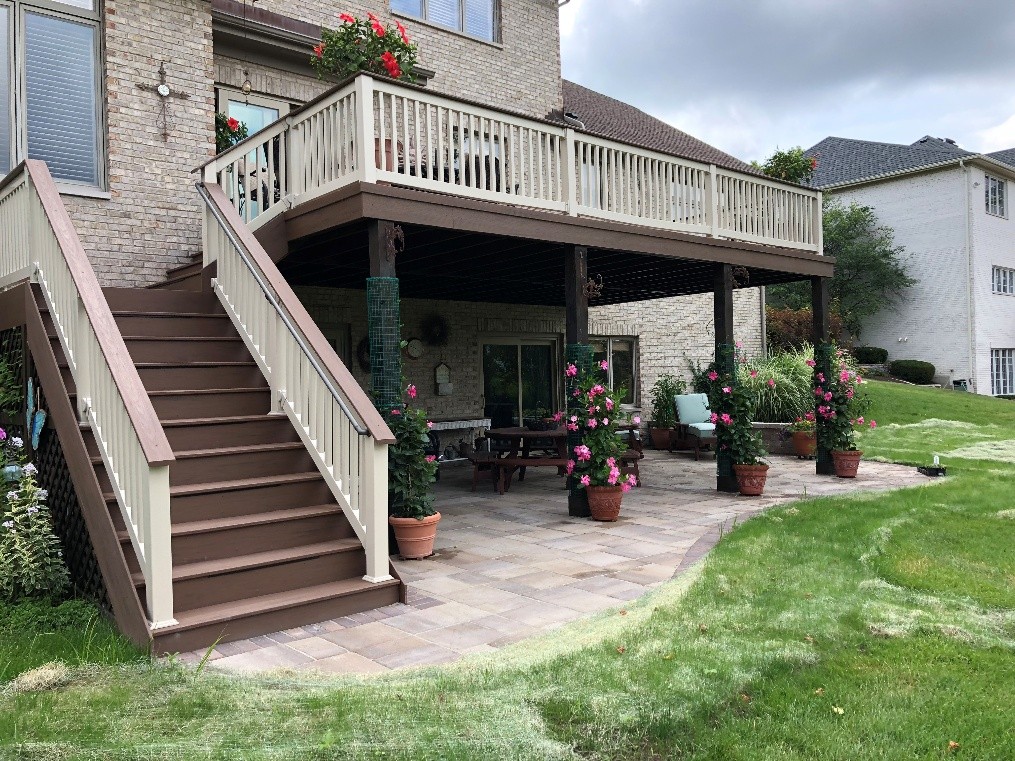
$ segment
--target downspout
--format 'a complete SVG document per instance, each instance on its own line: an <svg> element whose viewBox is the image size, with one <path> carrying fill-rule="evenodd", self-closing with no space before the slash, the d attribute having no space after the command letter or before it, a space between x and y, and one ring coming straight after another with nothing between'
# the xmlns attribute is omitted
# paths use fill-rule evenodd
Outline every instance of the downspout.
<svg viewBox="0 0 1015 761"><path fill-rule="evenodd" d="M975 319L974 292L974 272L971 227L972 221L970 210L972 201L971 176L970 168L966 166L964 160L960 159L959 163L964 172L965 182L965 195L964 199L965 211L965 244L967 260L967 334L969 381L973 391L979 392L975 360L976 356L974 323Z"/></svg>

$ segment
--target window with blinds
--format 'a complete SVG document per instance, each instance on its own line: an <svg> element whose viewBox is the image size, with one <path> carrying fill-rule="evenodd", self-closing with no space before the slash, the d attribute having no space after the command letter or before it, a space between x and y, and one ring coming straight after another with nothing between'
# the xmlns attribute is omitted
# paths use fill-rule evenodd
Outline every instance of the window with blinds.
<svg viewBox="0 0 1015 761"><path fill-rule="evenodd" d="M0 176L25 157L45 161L57 181L95 187L101 184L101 119L99 89L99 45L98 16L92 0L54 0L44 5L60 4L60 12L31 0L0 1Z"/></svg>
<svg viewBox="0 0 1015 761"><path fill-rule="evenodd" d="M497 20L497 0L391 0L392 11L401 13L423 19L434 24L450 28L487 41L494 41L498 39Z"/></svg>

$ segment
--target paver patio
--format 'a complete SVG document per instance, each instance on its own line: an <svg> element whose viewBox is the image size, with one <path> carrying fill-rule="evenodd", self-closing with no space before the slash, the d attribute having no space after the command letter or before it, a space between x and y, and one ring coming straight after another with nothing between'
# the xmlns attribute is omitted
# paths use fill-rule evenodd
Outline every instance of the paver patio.
<svg viewBox="0 0 1015 761"><path fill-rule="evenodd" d="M216 668L234 671L309 669L338 673L367 673L450 661L470 653L488 652L596 612L619 607L670 579L701 558L720 539L722 529L767 507L803 497L897 488L927 481L911 467L864 461L855 481L815 475L813 462L774 456L764 497L750 498L715 492L715 461L648 450L642 464L643 486L625 495L620 521L610 524L568 517L563 480L550 471L535 468L500 497L485 480L477 493L470 492L471 468L445 468L435 492L442 516L434 556L422 561L395 561L396 568L408 587L407 602L317 624L216 646L209 659ZM205 652L183 653L183 662L197 662Z"/></svg>

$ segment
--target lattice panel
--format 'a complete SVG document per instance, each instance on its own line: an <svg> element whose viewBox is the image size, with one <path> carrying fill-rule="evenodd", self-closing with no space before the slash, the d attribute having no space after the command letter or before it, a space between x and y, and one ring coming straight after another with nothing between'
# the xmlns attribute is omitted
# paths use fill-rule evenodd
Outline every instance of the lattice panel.
<svg viewBox="0 0 1015 761"><path fill-rule="evenodd" d="M371 386L375 403L379 409L385 411L401 403L402 398L401 379L401 356L400 341L401 337L399 283L398 278L375 277L367 279L367 298L371 375Z"/></svg>

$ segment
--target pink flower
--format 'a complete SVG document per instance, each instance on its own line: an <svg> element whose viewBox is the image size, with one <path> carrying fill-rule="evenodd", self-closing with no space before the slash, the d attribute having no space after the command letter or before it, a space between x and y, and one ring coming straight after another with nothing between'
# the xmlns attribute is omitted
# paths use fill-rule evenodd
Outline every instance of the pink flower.
<svg viewBox="0 0 1015 761"><path fill-rule="evenodd" d="M588 446L582 444L575 447L574 451L578 461L584 462L591 460L591 451Z"/></svg>
<svg viewBox="0 0 1015 761"><path fill-rule="evenodd" d="M859 385L865 382L858 374L855 378L855 381L858 386Z"/></svg>
<svg viewBox="0 0 1015 761"><path fill-rule="evenodd" d="M804 418L805 419L809 421L814 421L815 419L815 415L814 413L809 411L809 412L805 413Z"/></svg>
<svg viewBox="0 0 1015 761"><path fill-rule="evenodd" d="M743 341L736 341L735 343L735 347L738 348L743 348Z"/></svg>
<svg viewBox="0 0 1015 761"><path fill-rule="evenodd" d="M710 417L710 421L713 425L714 424L718 422L719 418L718 414L713 412Z"/></svg>
<svg viewBox="0 0 1015 761"><path fill-rule="evenodd" d="M415 399L417 396L417 388L411 384L407 386L406 392L409 398Z"/></svg>
<svg viewBox="0 0 1015 761"><path fill-rule="evenodd" d="M555 422L560 422L563 416L563 412L559 411L552 416L552 420Z"/></svg>
<svg viewBox="0 0 1015 761"><path fill-rule="evenodd" d="M608 363L606 360L602 360L599 364L600 369L604 371L608 370Z"/></svg>
<svg viewBox="0 0 1015 761"><path fill-rule="evenodd" d="M823 415L827 412L829 408L827 406L823 405L819 405L817 409L819 414Z"/></svg>
<svg viewBox="0 0 1015 761"><path fill-rule="evenodd" d="M612 411L614 407L614 403L612 399L608 398L605 401L605 406L607 410L608 411Z"/></svg>
<svg viewBox="0 0 1015 761"><path fill-rule="evenodd" d="M869 423L869 428L873 429L877 427L877 424L875 420L871 420Z"/></svg>
<svg viewBox="0 0 1015 761"><path fill-rule="evenodd" d="M812 368L816 366L816 362L812 359L806 359L805 364Z"/></svg>
<svg viewBox="0 0 1015 761"><path fill-rule="evenodd" d="M401 415L401 410L398 408L393 408L391 411L391 415L398 416L396 415Z"/></svg>
<svg viewBox="0 0 1015 761"><path fill-rule="evenodd" d="M426 455L425 459L427 463L432 463L436 461L436 456L434 455Z"/></svg>
<svg viewBox="0 0 1015 761"><path fill-rule="evenodd" d="M826 392L823 397L824 401L829 402L831 402L833 398L833 394L830 392Z"/></svg>
<svg viewBox="0 0 1015 761"><path fill-rule="evenodd" d="M755 370L751 370L749 374L752 379L757 378L759 372Z"/></svg>
<svg viewBox="0 0 1015 761"><path fill-rule="evenodd" d="M568 364L565 373L566 377L575 377L578 371L576 365L572 364Z"/></svg>
<svg viewBox="0 0 1015 761"><path fill-rule="evenodd" d="M578 429L578 425L574 423L568 423L566 426L567 430L572 431L577 431Z"/></svg>
<svg viewBox="0 0 1015 761"><path fill-rule="evenodd" d="M631 486L637 486L637 477L633 474L629 474L627 477L627 483Z"/></svg>
<svg viewBox="0 0 1015 761"><path fill-rule="evenodd" d="M848 370L843 370L840 374L839 379L841 383L848 383L850 379L850 374Z"/></svg>
<svg viewBox="0 0 1015 761"><path fill-rule="evenodd" d="M323 42L317 45L313 48L313 52L316 58L320 59L323 55L324 50L324 46Z"/></svg>
<svg viewBox="0 0 1015 761"><path fill-rule="evenodd" d="M582 486L589 486L591 481L589 475L584 475L580 477L580 482Z"/></svg>
<svg viewBox="0 0 1015 761"><path fill-rule="evenodd" d="M346 24L353 24L357 22L356 18L348 14L344 13L339 15L339 19Z"/></svg>
<svg viewBox="0 0 1015 761"><path fill-rule="evenodd" d="M726 394L732 394L732 388L727 386L728 387L723 387L722 391Z"/></svg>
<svg viewBox="0 0 1015 761"><path fill-rule="evenodd" d="M825 375L822 373L818 373L816 377L817 377L817 380L821 383L825 383Z"/></svg>
<svg viewBox="0 0 1015 761"><path fill-rule="evenodd" d="M707 377L711 381L716 381L719 377L717 372L713 370L709 372Z"/></svg>
<svg viewBox="0 0 1015 761"><path fill-rule="evenodd" d="M626 493L627 492L631 490L632 485L626 482L622 484L621 483L622 492Z"/></svg>
<svg viewBox="0 0 1015 761"><path fill-rule="evenodd" d="M607 426L609 425L609 419L604 417L602 421L602 425Z"/></svg>
<svg viewBox="0 0 1015 761"><path fill-rule="evenodd" d="M572 415L570 419L571 422L573 423L577 423L578 419L577 415Z"/></svg>
<svg viewBox="0 0 1015 761"><path fill-rule="evenodd" d="M576 388L575 388L573 392L573 396L577 398L580 394L580 389Z"/></svg>
<svg viewBox="0 0 1015 761"><path fill-rule="evenodd" d="M616 467L616 460L614 457L610 457L606 459L606 465L611 468L612 468Z"/></svg>
<svg viewBox="0 0 1015 761"><path fill-rule="evenodd" d="M632 423L636 425L640 425L641 421L641 420L640 416L634 416L632 419Z"/></svg>
<svg viewBox="0 0 1015 761"><path fill-rule="evenodd" d="M721 422L726 425L730 425L733 421L732 417L727 413L723 413L720 417Z"/></svg>
<svg viewBox="0 0 1015 761"><path fill-rule="evenodd" d="M591 388L589 393L590 397L594 397L603 394L605 391L605 387L600 384L596 384Z"/></svg>
<svg viewBox="0 0 1015 761"><path fill-rule="evenodd" d="M429 419L426 423L428 429L432 429L434 424L433 421L429 421Z"/></svg>
<svg viewBox="0 0 1015 761"><path fill-rule="evenodd" d="M6 432L4 429L0 428L0 441L6 440L7 436Z"/></svg>
<svg viewBox="0 0 1015 761"><path fill-rule="evenodd" d="M774 378L770 378L767 382L767 383L770 388L774 388L776 385Z"/></svg>
<svg viewBox="0 0 1015 761"><path fill-rule="evenodd" d="M574 460L568 460L566 470L567 475L571 475L573 472L576 464Z"/></svg>
<svg viewBox="0 0 1015 761"><path fill-rule="evenodd" d="M819 386L815 388L814 392L815 396L820 397L824 396L824 392L823 387Z"/></svg>
<svg viewBox="0 0 1015 761"><path fill-rule="evenodd" d="M859 416L856 420L856 424L860 425L864 425L864 420L863 416Z"/></svg>
<svg viewBox="0 0 1015 761"><path fill-rule="evenodd" d="M589 418L586 424L588 428L593 429L597 427L597 422L595 418Z"/></svg>
<svg viewBox="0 0 1015 761"><path fill-rule="evenodd" d="M403 41L406 45L410 44L410 40L407 34L405 27L401 23L396 20L395 23L401 37Z"/></svg>

